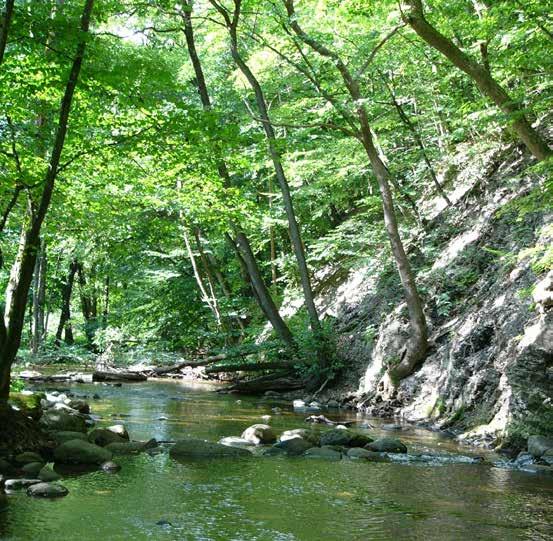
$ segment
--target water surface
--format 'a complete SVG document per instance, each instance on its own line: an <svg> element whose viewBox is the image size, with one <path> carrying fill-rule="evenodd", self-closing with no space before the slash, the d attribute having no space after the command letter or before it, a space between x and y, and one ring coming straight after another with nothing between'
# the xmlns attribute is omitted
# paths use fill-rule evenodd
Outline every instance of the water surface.
<svg viewBox="0 0 553 541"><path fill-rule="evenodd" d="M117 458L123 469L113 476L99 471L62 480L71 493L63 499L48 501L29 498L23 493L9 497L8 509L0 513L0 540L109 540L276 541L468 540L553 540L553 480L503 468L472 464L439 465L370 463L350 460L331 462L305 458L261 457L245 460L219 460L184 463L175 462L166 453ZM133 439L171 440L191 436L216 441L223 436L240 435L244 428L261 420L261 415L273 414L272 424L277 431L305 426L305 414L294 413L288 404L214 393L208 388L177 383L150 382L119 387L81 384L72 390L78 394L99 394L102 400L90 400L94 413L102 416L101 424L125 423ZM418 429L400 434L411 452L482 454L457 445L440 435ZM355 413L326 413L330 418L355 419ZM270 409L279 404L283 409L282 415L274 415ZM378 428L380 421L374 420L376 435L388 434Z"/></svg>

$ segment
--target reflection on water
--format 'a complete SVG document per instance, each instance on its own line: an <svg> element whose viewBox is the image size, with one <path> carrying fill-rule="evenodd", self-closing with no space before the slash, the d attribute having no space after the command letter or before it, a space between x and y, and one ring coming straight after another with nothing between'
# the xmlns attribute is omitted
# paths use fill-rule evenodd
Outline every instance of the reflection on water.
<svg viewBox="0 0 553 541"><path fill-rule="evenodd" d="M0 539L39 541L46 540L111 540L268 541L324 541L502 539L553 540L553 481L519 472L473 464L441 465L368 463L357 461L328 462L298 458L265 458L177 463L164 454L117 458L124 468L116 475L94 472L63 479L71 494L63 499L51 501L34 500L22 494L10 496L7 509L0 513ZM191 436L217 441L221 436L240 435L244 428L270 413L276 402L217 395L201 387L181 386L171 383L149 383L115 387L79 385L74 392L101 395L101 400L91 402L94 413L102 417L100 425L122 420L134 439L171 440ZM468 452L439 435L419 430L400 434L413 452ZM304 426L304 415L293 413L287 404L279 404L283 409L282 415L274 415L271 423L277 431ZM340 419L355 419L355 413L342 413Z"/></svg>

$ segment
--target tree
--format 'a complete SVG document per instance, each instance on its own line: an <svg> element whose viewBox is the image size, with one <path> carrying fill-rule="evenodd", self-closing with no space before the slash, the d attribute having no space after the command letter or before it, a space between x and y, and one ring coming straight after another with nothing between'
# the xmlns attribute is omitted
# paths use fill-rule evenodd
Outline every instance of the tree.
<svg viewBox="0 0 553 541"><path fill-rule="evenodd" d="M60 107L59 116L47 172L44 178L42 193L36 205L29 201L27 215L22 229L20 259L13 265L16 269L10 302L6 307L6 320L0 319L0 407L5 407L9 393L11 368L20 345L26 305L38 251L40 247L40 232L51 201L68 127L69 116L73 99L85 53L94 0L85 0L80 23L80 36Z"/></svg>
<svg viewBox="0 0 553 541"><path fill-rule="evenodd" d="M504 89L493 77L486 65L479 64L430 24L424 13L422 0L405 0L405 6L402 10L402 17L424 41L447 57L452 63L468 75L476 84L482 93L492 100L507 117L513 129L532 154L539 160L544 160L552 155L552 151L546 142L531 125L523 110L509 95Z"/></svg>

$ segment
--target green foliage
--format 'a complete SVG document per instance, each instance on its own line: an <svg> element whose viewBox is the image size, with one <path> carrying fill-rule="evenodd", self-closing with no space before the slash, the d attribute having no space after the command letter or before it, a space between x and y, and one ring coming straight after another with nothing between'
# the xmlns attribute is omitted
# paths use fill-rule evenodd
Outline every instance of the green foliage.
<svg viewBox="0 0 553 541"><path fill-rule="evenodd" d="M25 389L25 384L24 380L17 378L12 378L10 381L10 393L19 393Z"/></svg>

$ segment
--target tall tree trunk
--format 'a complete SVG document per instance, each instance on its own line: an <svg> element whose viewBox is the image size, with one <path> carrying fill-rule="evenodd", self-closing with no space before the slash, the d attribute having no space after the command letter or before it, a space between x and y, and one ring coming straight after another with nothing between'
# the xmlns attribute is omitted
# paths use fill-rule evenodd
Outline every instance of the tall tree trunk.
<svg viewBox="0 0 553 541"><path fill-rule="evenodd" d="M467 74L476 84L482 93L492 100L508 118L513 129L532 154L539 160L544 160L553 154L546 142L531 125L525 115L523 110L493 78L490 71L467 55L449 39L432 26L425 17L422 0L403 0L408 9L402 11L403 18L424 41L447 57L453 64Z"/></svg>
<svg viewBox="0 0 553 541"><path fill-rule="evenodd" d="M323 57L330 58L342 77L345 86L355 105L360 127L361 140L378 183L382 202L385 225L404 291L409 314L409 319L411 330L410 339L403 352L399 363L388 370L393 379L400 379L409 375L418 364L424 359L428 348L427 339L427 328L421 300L416 285L413 273L402 243L399 231L390 183L390 175L374 143L366 109L363 103L359 83L336 52L331 50L308 35L304 32L297 21L293 0L283 0L288 13L290 26L299 39Z"/></svg>
<svg viewBox="0 0 553 541"><path fill-rule="evenodd" d="M50 204L55 182L66 137L70 110L85 53L90 20L93 8L94 0L85 0L81 20L79 41L61 103L58 123L48 168L43 185L43 189L37 207L32 209L23 230L23 248L21 262L17 282L7 310L8 315L6 323L0 317L0 408L5 408L9 394L11 367L15 358L20 345L25 309L39 246L40 232Z"/></svg>
<svg viewBox="0 0 553 541"><path fill-rule="evenodd" d="M5 4L4 9L0 18L0 65L2 64L6 47L9 28L13 14L15 0L5 0Z"/></svg>
<svg viewBox="0 0 553 541"><path fill-rule="evenodd" d="M87 284L85 272L82 264L79 262L77 269L77 275L81 305L81 309L85 325L84 328L87 341L89 347L92 347L96 329L97 321L96 304L96 300L87 289Z"/></svg>
<svg viewBox="0 0 553 541"><path fill-rule="evenodd" d="M249 241L246 235L238 224L230 224L237 240L233 240L229 234L225 235L235 252L242 271L245 275L259 306L277 333L288 346L295 348L291 333L281 317L263 278ZM183 11L184 30L190 59L196 76L196 82L201 102L205 110L211 109L211 102L201 63L196 49L192 21L193 0L184 0L188 9ZM218 173L225 187L231 188L230 176L225 162L221 157L217 164Z"/></svg>
<svg viewBox="0 0 553 541"><path fill-rule="evenodd" d="M102 328L106 329L108 325L108 321L110 306L110 277L108 273L104 280L104 297L103 301L102 322Z"/></svg>
<svg viewBox="0 0 553 541"><path fill-rule="evenodd" d="M65 330L65 342L70 346L74 341L71 322L71 300L75 276L78 270L78 263L76 260L72 260L70 264L69 270L61 290L62 304L60 317L57 330L55 337L55 345L59 347L61 343L63 331Z"/></svg>
<svg viewBox="0 0 553 541"><path fill-rule="evenodd" d="M288 221L289 231L297 263L304 296L304 301L309 317L311 329L316 333L320 331L320 323L314 299L309 272L306 260L304 247L296 217L289 186L282 164L281 154L277 144L276 137L270 118L267 105L263 91L256 77L240 54L238 44L237 27L240 16L241 0L234 0L234 11L231 18L228 11L217 2L210 1L212 4L223 17L230 36L230 49L231 55L236 65L246 78L254 93L256 102L268 145L270 155L277 180L279 184ZM325 361L320 357L320 362Z"/></svg>
<svg viewBox="0 0 553 541"><path fill-rule="evenodd" d="M44 239L40 245L40 250L35 265L33 281L33 312L32 353L36 355L39 351L45 337L45 303L46 281L47 259L46 245Z"/></svg>

